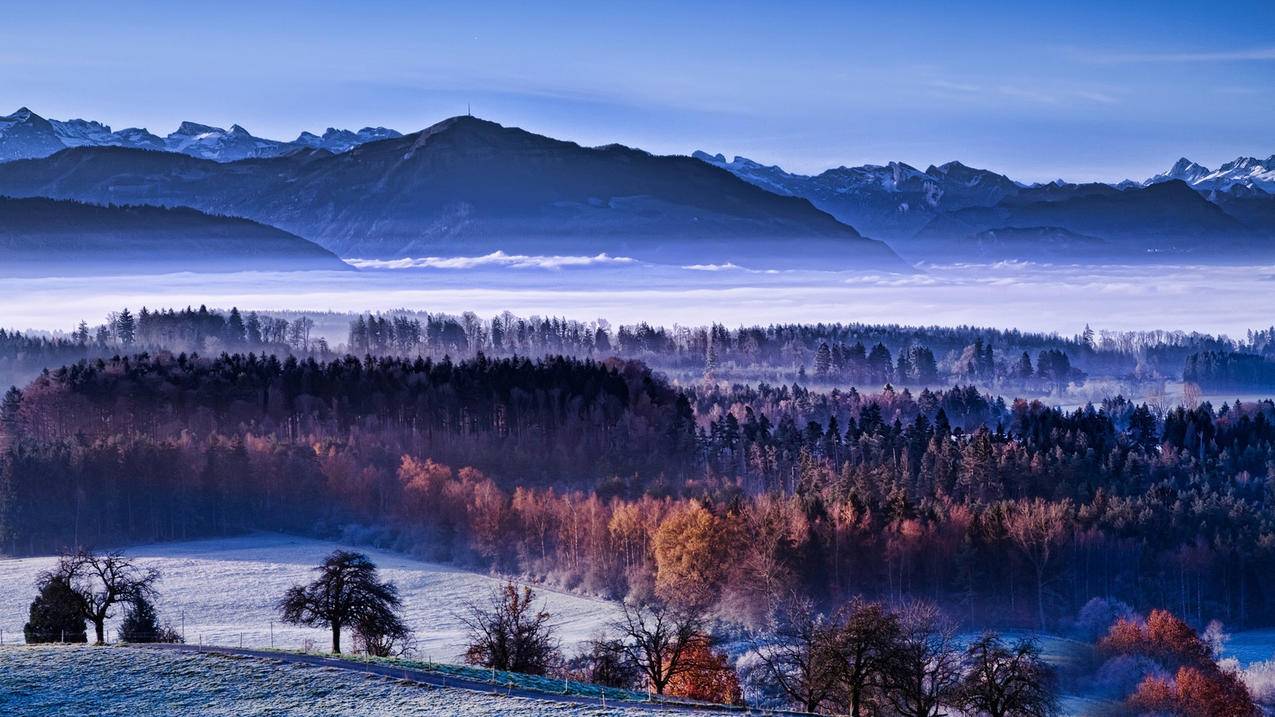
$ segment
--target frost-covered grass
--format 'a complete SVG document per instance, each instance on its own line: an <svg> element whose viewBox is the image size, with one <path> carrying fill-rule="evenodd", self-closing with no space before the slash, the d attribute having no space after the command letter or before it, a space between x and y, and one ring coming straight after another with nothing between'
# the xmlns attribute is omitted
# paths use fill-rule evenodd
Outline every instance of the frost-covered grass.
<svg viewBox="0 0 1275 717"><path fill-rule="evenodd" d="M464 628L457 616L467 601L485 598L488 592L501 584L500 579L447 566L420 561L398 554L304 538L272 534L255 534L234 538L139 546L127 549L125 553L162 572L158 605L162 617L181 630L183 613L186 642L251 647L270 647L273 623L273 647L300 650L309 639L317 650L327 650L331 638L326 630L301 628L279 624L275 603L290 585L312 579L312 570L329 552L341 546L366 552L380 567L383 577L394 581L401 591L407 620L417 634L417 657L439 662L458 662L463 648ZM6 643L19 642L38 574L54 565L53 557L0 560L0 623ZM608 602L537 588L558 626L564 649L569 653L614 617L616 607ZM343 647L350 648L350 636L344 636Z"/></svg>
<svg viewBox="0 0 1275 717"><path fill-rule="evenodd" d="M171 715L299 717L303 715L390 717L418 717L438 715L637 715L650 713L635 706L603 708L475 692L463 689L429 687L400 680L337 669L288 664L271 660L122 647L52 646L9 646L0 649L0 714L15 717L66 717L87 715L141 717Z"/></svg>
<svg viewBox="0 0 1275 717"><path fill-rule="evenodd" d="M347 659L419 670L485 683L500 687L511 686L515 688L557 694L565 694L612 700L636 702L646 701L652 697L647 692L607 687L589 683L550 677L488 669L466 665L430 662L408 658L377 658L362 656L352 656Z"/></svg>

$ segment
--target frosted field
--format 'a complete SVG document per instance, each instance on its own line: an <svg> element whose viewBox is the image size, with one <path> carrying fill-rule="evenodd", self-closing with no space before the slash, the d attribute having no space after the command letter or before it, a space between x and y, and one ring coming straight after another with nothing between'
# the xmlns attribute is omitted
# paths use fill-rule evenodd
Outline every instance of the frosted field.
<svg viewBox="0 0 1275 717"><path fill-rule="evenodd" d="M382 677L334 669L215 655L152 651L145 648L64 646L18 647L0 647L0 714L15 717L66 717L87 715L140 717L182 715L251 717L265 714L274 717L310 716L417 717L452 715L612 715L620 717L653 713L639 708L602 708L534 699L501 696L451 688L431 688Z"/></svg>
<svg viewBox="0 0 1275 717"><path fill-rule="evenodd" d="M186 642L251 647L270 647L273 620L274 647L300 649L308 638L319 650L329 649L330 637L326 630L280 625L274 603L292 584L313 579L312 568L335 548L343 547L364 552L379 566L383 578L396 582L403 599L406 619L416 632L417 655L441 662L459 662L465 630L456 615L470 599L485 599L490 590L503 584L500 579L377 550L279 534L255 534L241 537L132 547L124 552L162 571L158 606L161 616L179 629L184 612ZM0 622L6 644L20 640L38 574L54 565L53 557L0 560ZM608 602L535 588L548 605L567 654L613 618L616 608ZM343 649L350 649L349 635L343 636ZM114 624L108 624L110 640L115 638ZM122 619L122 607L113 622Z"/></svg>

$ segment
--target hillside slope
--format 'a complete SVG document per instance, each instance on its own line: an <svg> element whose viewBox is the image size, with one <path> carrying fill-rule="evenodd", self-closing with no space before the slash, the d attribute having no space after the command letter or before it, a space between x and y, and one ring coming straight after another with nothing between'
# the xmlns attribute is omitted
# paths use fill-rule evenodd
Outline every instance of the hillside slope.
<svg viewBox="0 0 1275 717"><path fill-rule="evenodd" d="M454 117L415 134L368 143L338 155L296 155L219 164L180 155L115 148L76 148L49 157L0 164L0 193L21 196L47 196L97 202L187 205L206 211L247 217L296 233L348 257L388 257L486 253L495 250L536 254L609 253L656 259L728 261L763 256L791 260L798 253L820 263L899 269L907 268L885 244L867 239L801 198L778 196L752 185L723 170L688 157L664 157L617 145L589 148L471 117Z"/></svg>
<svg viewBox="0 0 1275 717"><path fill-rule="evenodd" d="M101 270L146 273L177 270L200 271L350 269L332 253L293 234L244 219L210 215L192 209L143 206L102 206L64 200L0 197L0 275L86 274Z"/></svg>
<svg viewBox="0 0 1275 717"><path fill-rule="evenodd" d="M614 715L621 717L655 714L693 714L691 710L631 703L600 709L596 704L545 694L504 695L503 691L485 692L455 687L418 684L410 680L269 659L131 647L51 646L29 647L0 647L0 713L14 717L69 717L89 714L155 717L174 715L270 715L276 717L300 717L318 714L336 717L449 717L453 715Z"/></svg>

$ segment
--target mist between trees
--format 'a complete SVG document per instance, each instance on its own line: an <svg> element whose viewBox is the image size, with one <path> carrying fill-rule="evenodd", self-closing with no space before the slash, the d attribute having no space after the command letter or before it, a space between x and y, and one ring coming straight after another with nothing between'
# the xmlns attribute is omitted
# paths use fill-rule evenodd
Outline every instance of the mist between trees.
<svg viewBox="0 0 1275 717"><path fill-rule="evenodd" d="M117 354L162 350L213 355L238 351L330 359L345 354L464 359L478 355L535 357L565 355L600 359L614 356L637 359L677 380L800 382L820 386L879 386L944 387L959 383L1020 396L1051 396L1072 403L1122 392L1168 406L1166 383L1182 380L1206 392L1275 390L1275 328L1251 331L1241 339L1193 333L1157 331L1121 332L1085 330L1073 337L988 328L849 324L790 324L731 328L721 325L667 328L645 324L614 326L604 320L584 322L555 317L518 317L507 312L485 320L469 312L460 316L403 311L363 315L319 313L215 311L203 307L178 311L122 308L94 327L84 322L67 334L47 335L0 331L0 385L25 383L43 370L84 358L108 358Z"/></svg>

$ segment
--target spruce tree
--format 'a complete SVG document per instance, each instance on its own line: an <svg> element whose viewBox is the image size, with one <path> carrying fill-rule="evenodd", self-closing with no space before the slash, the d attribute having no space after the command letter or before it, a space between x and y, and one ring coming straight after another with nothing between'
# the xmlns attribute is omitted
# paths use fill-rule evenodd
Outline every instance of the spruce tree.
<svg viewBox="0 0 1275 717"><path fill-rule="evenodd" d="M68 580L61 576L48 575L39 583L39 593L30 606L29 619L23 629L25 641L29 644L55 642L87 643L86 620L83 602Z"/></svg>

